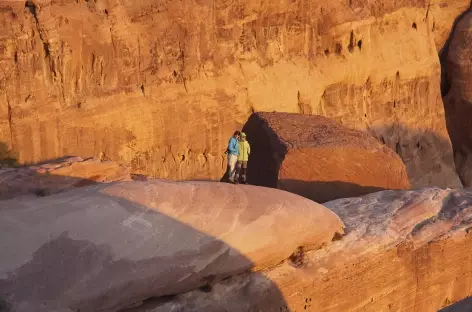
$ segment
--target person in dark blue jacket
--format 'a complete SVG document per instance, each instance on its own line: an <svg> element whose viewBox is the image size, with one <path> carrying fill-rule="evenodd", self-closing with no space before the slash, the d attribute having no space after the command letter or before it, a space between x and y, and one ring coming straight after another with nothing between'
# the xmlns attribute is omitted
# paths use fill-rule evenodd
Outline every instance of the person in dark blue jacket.
<svg viewBox="0 0 472 312"><path fill-rule="evenodd" d="M235 168L239 153L239 142L240 132L236 131L230 139L228 143L227 152L226 150L228 157L228 161L227 172L229 180L231 183L235 183L234 179L235 175Z"/></svg>

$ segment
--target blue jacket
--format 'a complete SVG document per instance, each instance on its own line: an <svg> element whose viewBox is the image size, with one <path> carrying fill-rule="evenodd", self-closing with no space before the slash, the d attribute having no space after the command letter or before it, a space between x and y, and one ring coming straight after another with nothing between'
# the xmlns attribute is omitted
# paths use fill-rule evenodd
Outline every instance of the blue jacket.
<svg viewBox="0 0 472 312"><path fill-rule="evenodd" d="M239 153L239 143L238 139L236 139L233 135L229 141L228 145L228 149L227 149L229 154L234 155L238 155Z"/></svg>

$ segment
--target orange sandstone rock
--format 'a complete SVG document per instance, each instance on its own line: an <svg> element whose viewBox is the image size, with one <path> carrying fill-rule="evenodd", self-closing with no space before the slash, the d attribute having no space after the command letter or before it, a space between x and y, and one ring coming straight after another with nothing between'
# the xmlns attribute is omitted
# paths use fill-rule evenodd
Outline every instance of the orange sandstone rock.
<svg viewBox="0 0 472 312"><path fill-rule="evenodd" d="M132 312L197 311L288 311L351 312L406 311L436 312L442 308L472 296L472 255L471 251L472 241L472 192L464 189L450 190L428 188L414 191L385 191L359 198L342 199L324 204L342 218L346 226L346 235L323 249L302 254L297 263L287 261L277 267L260 274L248 273L217 284L209 294L194 291L172 298L166 302L137 308ZM273 290L274 283L280 290L280 294ZM281 292L285 300L279 300Z"/></svg>
<svg viewBox="0 0 472 312"><path fill-rule="evenodd" d="M399 156L390 149L368 134L355 130L349 129L325 117L283 113L256 113L249 120L244 129L248 136L252 149L248 168L249 174L249 182L258 185L277 187L303 196L319 202L324 202L335 199L358 196L384 189L406 189L410 186L405 166Z"/></svg>
<svg viewBox="0 0 472 312"><path fill-rule="evenodd" d="M99 0L95 1L5 0L0 2L0 139L18 154L20 162L35 162L67 155L97 156L103 151L113 160L130 165L134 173L147 174L169 179L219 179L226 168L224 152L228 139L235 129L243 125L253 111L277 111L323 115L337 120L347 127L366 130L397 151L405 162L413 186L460 186L454 167L439 88L441 71L436 49L442 46L455 14L460 15L465 0L445 1L408 0L396 1L373 0L295 1L157 1L151 0L135 1Z"/></svg>

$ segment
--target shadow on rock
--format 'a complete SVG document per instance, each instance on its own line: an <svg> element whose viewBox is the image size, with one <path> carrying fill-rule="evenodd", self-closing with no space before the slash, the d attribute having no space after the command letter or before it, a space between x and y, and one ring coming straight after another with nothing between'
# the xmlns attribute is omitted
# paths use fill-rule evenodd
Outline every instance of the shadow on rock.
<svg viewBox="0 0 472 312"><path fill-rule="evenodd" d="M217 282L248 271L254 264L237 250L223 241L193 228L152 208L99 191L103 184L36 199L33 204L13 199L1 201L0 218L2 256L0 262L0 311L63 311L140 311L195 311L289 311L279 288L260 274L259 279L265 280L262 288L258 290L260 296L228 297L226 301L204 301L209 296L215 296L213 287ZM186 298L184 294L190 291L201 295ZM57 177L59 182L65 177Z"/></svg>
<svg viewBox="0 0 472 312"><path fill-rule="evenodd" d="M343 198L356 197L385 190L387 189L373 186L366 186L338 181L330 181L326 182L320 181L304 181L287 179L282 179L278 181L280 188L289 192L296 193L302 196L316 201L322 203L337 199L339 199L340 194L342 194Z"/></svg>
<svg viewBox="0 0 472 312"><path fill-rule="evenodd" d="M451 305L438 311L439 312L467 312L472 311L472 297L469 297L469 298L462 300Z"/></svg>
<svg viewBox="0 0 472 312"><path fill-rule="evenodd" d="M448 137L441 137L439 134L432 131L425 131L409 128L400 124L392 124L375 127L367 128L366 131L398 154L405 163L412 188L418 188L430 186L445 187L453 188L462 187L462 183L456 170L452 145Z"/></svg>
<svg viewBox="0 0 472 312"><path fill-rule="evenodd" d="M7 144L3 142L0 142L0 168L7 167L12 167L18 165L17 159L12 150L10 150Z"/></svg>

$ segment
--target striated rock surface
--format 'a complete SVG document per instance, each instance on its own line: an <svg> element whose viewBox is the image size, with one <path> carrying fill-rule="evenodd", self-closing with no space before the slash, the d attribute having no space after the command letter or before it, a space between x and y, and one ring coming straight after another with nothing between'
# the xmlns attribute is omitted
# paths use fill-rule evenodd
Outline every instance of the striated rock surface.
<svg viewBox="0 0 472 312"><path fill-rule="evenodd" d="M385 191L359 198L341 199L324 204L342 218L346 226L346 236L323 249L303 254L294 262L287 261L279 266L262 274L248 273L218 283L209 294L193 291L159 303L151 304L132 310L142 312L211 311L288 311L347 312L410 311L435 312L446 306L472 295L471 285L472 281L472 192L468 190L447 190L429 188L413 191ZM269 280L278 285L286 301L278 301Z"/></svg>
<svg viewBox="0 0 472 312"><path fill-rule="evenodd" d="M405 166L399 156L390 149L368 134L355 130L349 129L325 117L285 113L255 113L249 120L243 130L247 133L252 149L248 169L249 173L249 182L253 184L280 188L303 196L318 202L324 202L335 199L358 196L386 189L409 189L408 177Z"/></svg>
<svg viewBox="0 0 472 312"><path fill-rule="evenodd" d="M411 182L416 187L428 185L460 186L454 167L451 147L444 121L444 111L440 93L440 67L436 50L443 45L455 14L460 14L465 1L423 0L386 1L382 0L324 1L173 1L119 1L113 0L77 1L19 0L4 0L0 5L0 141L4 141L18 154L20 162L31 162L67 155L96 156L103 151L109 158L131 164L134 173L148 173L162 178L181 179L201 178L219 179L226 169L224 151L229 136L244 123L253 111L280 111L323 115L335 119L346 126L369 132L397 151L409 169Z"/></svg>
<svg viewBox="0 0 472 312"><path fill-rule="evenodd" d="M472 51L472 13L467 13L458 23L449 47L446 66L447 70L448 93L445 98L445 105L447 113L448 127L455 151L455 160L458 172L461 179L465 186L472 186L472 134L470 131L472 124L470 117L472 113L472 81L471 77L472 73L472 62L470 58Z"/></svg>
<svg viewBox="0 0 472 312"><path fill-rule="evenodd" d="M328 209L307 199L282 191L252 186L238 186L208 182L139 182L135 181L87 187L35 200L3 201L0 207L0 245L3 251L0 260L0 302L12 311L117 311L138 304L145 299L182 293L204 286L204 290L223 278L252 269L261 270L279 263L290 256L299 247L310 249L328 244L336 233L343 234L343 222Z"/></svg>
<svg viewBox="0 0 472 312"><path fill-rule="evenodd" d="M83 159L79 157L68 157L66 158L34 166L14 168L8 168L0 169L0 200L7 199L22 195L44 196L65 191L72 188L90 185L98 183L121 181L131 181L130 169L111 161L101 161L97 159Z"/></svg>

